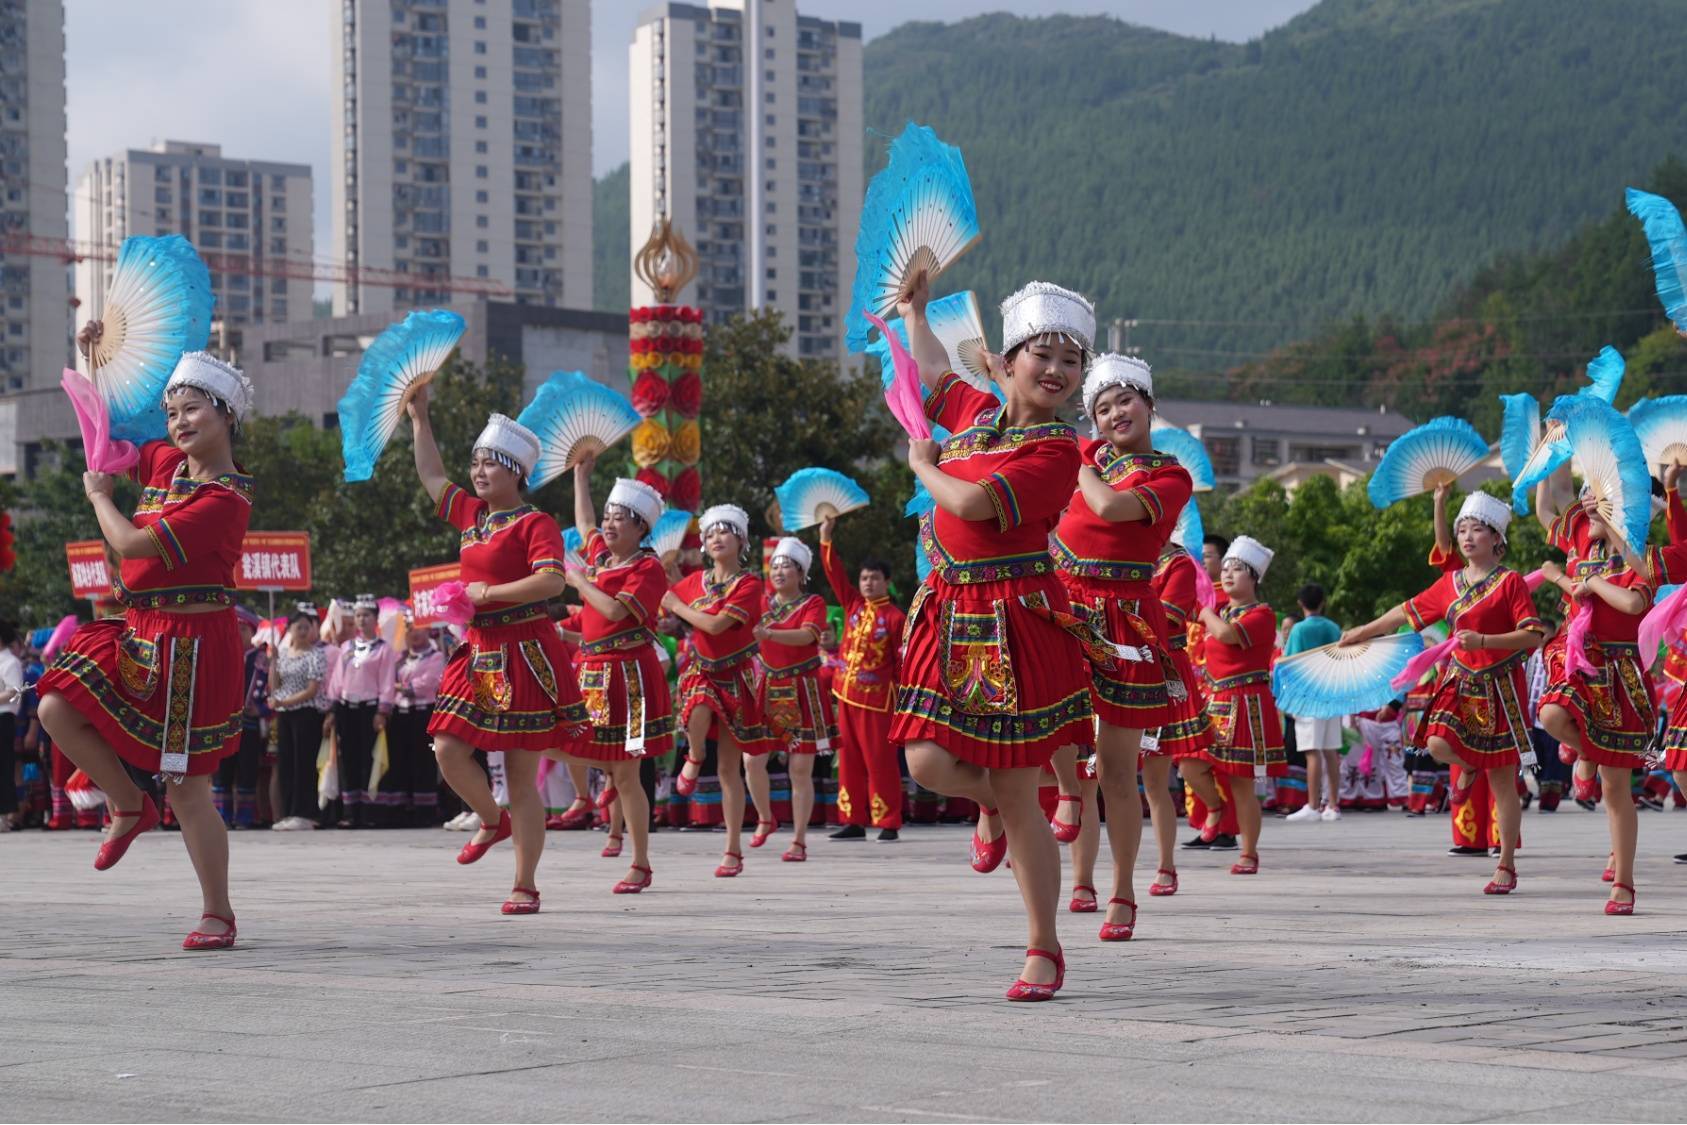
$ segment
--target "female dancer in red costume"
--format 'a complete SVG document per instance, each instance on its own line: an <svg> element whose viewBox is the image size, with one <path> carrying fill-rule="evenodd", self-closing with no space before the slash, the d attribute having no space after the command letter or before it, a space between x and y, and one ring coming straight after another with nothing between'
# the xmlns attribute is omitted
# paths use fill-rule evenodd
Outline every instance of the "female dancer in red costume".
<svg viewBox="0 0 1687 1125"><path fill-rule="evenodd" d="M516 876L512 892L501 908L503 914L534 914L540 909L535 875L545 839L545 809L536 786L540 751L568 746L586 733L588 720L563 642L543 604L565 588L563 543L555 520L522 500L521 489L542 451L535 433L501 414L493 414L475 443L469 468L473 496L449 480L431 428L425 383L410 400L416 470L440 517L460 531L460 576L477 610L464 639L446 665L429 728L444 779L481 819L481 827L458 854L458 863L475 863L495 844L514 835ZM503 751L510 809L500 810L473 750Z"/></svg>
<svg viewBox="0 0 1687 1125"><path fill-rule="evenodd" d="M1142 772L1159 854L1159 868L1149 893L1158 897L1178 892L1175 841L1178 811L1169 793L1170 770L1175 762L1206 756L1215 741L1199 676L1189 655L1189 621L1199 615L1197 568L1202 564L1176 543L1169 543L1158 560L1152 585L1166 615L1168 630L1166 652L1177 679L1185 689L1180 699L1174 692L1171 699L1172 717L1156 731L1156 748L1144 752Z"/></svg>
<svg viewBox="0 0 1687 1125"><path fill-rule="evenodd" d="M714 732L727 842L722 863L714 870L717 877L735 877L744 870L740 841L744 812L746 774L759 820L750 846L759 848L778 826L772 812L770 785L765 766L757 770L743 759L765 756L770 747L753 676L757 642L753 631L763 609L762 581L742 568L749 537L747 512L734 505L719 505L706 510L699 522L711 567L686 576L664 597L663 608L691 627L695 656L681 675L682 717L688 736L687 759L676 782L676 792L685 797L694 790L707 738Z"/></svg>
<svg viewBox="0 0 1687 1125"><path fill-rule="evenodd" d="M617 479L605 504L601 524L597 521L590 489L591 458L576 465L574 478L575 518L590 571L570 570L566 581L581 594L579 685L593 728L591 739L567 750L569 757L587 760L610 775L608 788L599 803L616 803L634 848L629 874L613 887L614 894L640 893L654 878L648 854L650 809L638 772L644 756L668 754L674 744L674 722L669 694L652 627L669 586L663 564L641 544L665 508L659 494L648 485L629 479ZM619 836L612 818L611 836Z"/></svg>
<svg viewBox="0 0 1687 1125"><path fill-rule="evenodd" d="M1457 544L1467 563L1463 569L1444 573L1431 587L1367 625L1347 630L1340 644L1351 645L1392 633L1408 623L1418 631L1445 619L1458 641L1442 672L1413 741L1438 761L1461 767L1461 785L1451 791L1450 800L1455 807L1468 801L1478 771L1485 772L1494 798L1501 852L1494 878L1483 888L1486 894L1507 895L1518 885L1514 861L1520 829L1521 807L1514 782L1523 754L1530 749L1524 664L1526 653L1541 645L1545 631L1523 578L1501 564L1511 511L1500 499L1477 491L1467 497L1453 526Z"/></svg>
<svg viewBox="0 0 1687 1125"><path fill-rule="evenodd" d="M1214 746L1203 759L1187 758L1181 764L1185 777L1211 811L1203 835L1213 834L1222 815L1221 799L1212 775L1215 771L1228 777L1240 829L1240 856L1230 870L1235 875L1257 875L1261 813L1254 779L1287 775L1280 716L1270 689L1270 670L1276 634L1276 620L1271 608L1258 600L1258 588L1275 553L1245 534L1231 541L1222 562L1221 583L1229 603L1221 610L1201 607L1200 619L1206 630L1205 648L1209 714L1215 730Z"/></svg>
<svg viewBox="0 0 1687 1125"><path fill-rule="evenodd" d="M781 538L770 560L769 577L774 592L755 631L764 669L761 685L763 710L772 743L785 749L791 786L794 837L782 860L801 863L807 858L806 836L815 801L813 774L816 753L831 752L838 738L828 692L821 683L819 641L826 627L826 604L820 596L803 590L812 561L811 549L794 537Z"/></svg>
<svg viewBox="0 0 1687 1125"><path fill-rule="evenodd" d="M1122 655L1111 671L1095 671L1090 697L1099 722L1096 735L1098 784L1108 811L1107 827L1114 865L1113 892L1099 936L1102 941L1129 940L1136 922L1134 871L1141 838L1141 805L1138 796L1138 761L1143 734L1170 721L1173 668L1162 655L1169 646L1169 626L1151 583L1158 560L1193 489L1190 476L1175 459L1152 449L1153 383L1147 363L1109 352L1094 359L1083 383L1083 406L1100 440L1083 444L1077 490L1051 539L1052 553L1072 603Z"/></svg>
<svg viewBox="0 0 1687 1125"><path fill-rule="evenodd" d="M231 438L252 401L251 385L239 371L201 351L182 356L163 392L169 439L145 443L133 476L144 488L134 519L125 518L113 502L114 477L86 472L84 486L106 541L121 560L117 593L127 613L80 627L38 683L40 721L56 746L106 793L113 820L93 864L102 871L119 862L136 837L161 823L155 803L133 782L124 764L162 775L201 889L203 915L182 946L189 950L228 948L236 941L235 917L228 895L228 833L211 797L211 778L221 760L238 749L244 700L242 647L232 606L234 574L252 506L253 483L232 460ZM101 328L95 321L79 337L86 351L98 340Z"/></svg>
<svg viewBox="0 0 1687 1125"><path fill-rule="evenodd" d="M929 286L922 271L898 303L922 381L930 391L926 416L953 435L941 446L929 440L911 440L908 463L936 501L921 523L921 543L933 567L909 609L892 740L904 745L915 780L935 792L972 799L981 806L972 865L986 871L1000 864L1011 840L1014 872L1027 910L1030 942L1021 976L1007 992L1008 1000L1049 1000L1064 983L1064 959L1055 929L1060 855L1038 801L1039 772L1057 749L1091 742L1090 671L1082 635L1094 636L1075 619L1048 550L1048 537L1077 484L1080 457L1073 428L1056 420L1056 411L1079 388L1094 334L1094 311L1082 296L1036 281L1004 301L1003 356L986 355L992 379L1006 392L1003 404L948 371L947 353L926 319Z"/></svg>
<svg viewBox="0 0 1687 1125"><path fill-rule="evenodd" d="M1550 682L1540 702L1539 724L1578 756L1575 779L1576 797L1591 796L1590 766L1598 769L1611 840L1610 867L1613 885L1604 909L1607 914L1631 915L1634 905L1633 863L1637 844L1638 816L1631 794L1631 770L1641 768L1656 727L1656 706L1652 688L1641 664L1637 642L1639 624L1652 603L1652 571L1664 569L1656 559L1637 559L1618 533L1600 518L1596 498L1585 492L1579 503L1574 500L1568 464L1536 487L1537 515L1547 528L1551 545L1567 554L1565 568L1549 561L1541 570L1573 603L1571 622L1584 613L1591 615L1585 653L1592 672L1569 672L1568 655L1558 669L1549 664Z"/></svg>

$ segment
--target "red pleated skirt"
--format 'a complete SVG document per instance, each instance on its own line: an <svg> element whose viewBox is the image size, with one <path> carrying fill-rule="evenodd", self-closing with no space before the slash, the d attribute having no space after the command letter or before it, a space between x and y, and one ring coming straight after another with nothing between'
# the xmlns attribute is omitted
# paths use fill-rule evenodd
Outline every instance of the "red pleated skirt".
<svg viewBox="0 0 1687 1125"><path fill-rule="evenodd" d="M1074 616L1062 582L1053 574L966 585L950 584L934 573L918 591L908 613L891 740L898 745L930 740L961 760L990 769L1041 768L1061 745L1093 745L1090 656L1079 636L1089 628Z"/></svg>
<svg viewBox="0 0 1687 1125"><path fill-rule="evenodd" d="M1180 646L1169 649L1168 657L1185 690L1181 699L1174 697L1170 700L1171 716L1158 730L1159 753L1168 753L1176 759L1203 757L1213 745L1214 733L1200 679L1186 650Z"/></svg>
<svg viewBox="0 0 1687 1125"><path fill-rule="evenodd" d="M810 664L779 671L764 671L760 684L761 704L773 749L796 754L830 753L836 749L839 737L831 698L820 678L820 662L816 660Z"/></svg>
<svg viewBox="0 0 1687 1125"><path fill-rule="evenodd" d="M646 645L631 651L580 658L577 670L580 692L592 726L590 736L569 751L574 756L596 761L623 761L671 752L675 743L675 722L665 673L654 645Z"/></svg>
<svg viewBox="0 0 1687 1125"><path fill-rule="evenodd" d="M1444 739L1460 758L1474 767L1484 769L1519 765L1521 752L1529 748L1529 724L1523 703L1528 697L1522 659L1515 659L1508 665L1488 674L1474 675L1449 662L1428 701L1424 719L1413 735L1413 744L1421 750L1431 736Z"/></svg>
<svg viewBox="0 0 1687 1125"><path fill-rule="evenodd" d="M1288 770L1280 715L1270 690L1269 681L1265 680L1233 686L1216 686L1210 691L1207 708L1214 730L1214 744L1206 754L1216 771L1236 777L1285 777Z"/></svg>
<svg viewBox="0 0 1687 1125"><path fill-rule="evenodd" d="M1588 643L1587 656L1595 671L1551 681L1539 704L1563 706L1583 738L1581 757L1598 765L1626 768L1641 768L1655 730L1656 706L1652 688L1642 667L1637 644Z"/></svg>
<svg viewBox="0 0 1687 1125"><path fill-rule="evenodd" d="M36 685L40 696L58 693L79 710L124 761L142 770L159 772L164 751L187 752L187 775L213 773L222 758L237 751L241 735L244 657L233 610L190 614L130 608L124 617L96 621L78 629Z"/></svg>
<svg viewBox="0 0 1687 1125"><path fill-rule="evenodd" d="M482 751L558 749L577 753L590 724L566 648L551 621L545 615L507 625L471 626L445 667L428 733L451 735Z"/></svg>
<svg viewBox="0 0 1687 1125"><path fill-rule="evenodd" d="M1145 660L1117 660L1111 669L1093 668L1091 686L1092 706L1097 717L1108 725L1125 729L1154 730L1173 717L1169 687L1170 663L1162 657L1169 629L1162 604L1147 582L1119 582L1060 573L1075 612L1087 617L1095 633L1111 643L1145 651Z"/></svg>
<svg viewBox="0 0 1687 1125"><path fill-rule="evenodd" d="M725 668L704 669L702 659L695 656L680 675L678 686L682 701L681 723L689 727L691 716L698 707L707 707L712 713L710 736L718 738L723 726L745 755L760 756L776 748L768 733L755 674L754 654L746 654L744 658ZM703 748L698 747L689 752L700 757Z"/></svg>

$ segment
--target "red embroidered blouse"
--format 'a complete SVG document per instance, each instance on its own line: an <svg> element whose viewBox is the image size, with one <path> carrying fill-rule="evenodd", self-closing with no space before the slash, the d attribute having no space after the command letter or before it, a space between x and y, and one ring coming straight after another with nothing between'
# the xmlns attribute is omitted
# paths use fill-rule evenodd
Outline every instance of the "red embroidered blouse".
<svg viewBox="0 0 1687 1125"><path fill-rule="evenodd" d="M1598 576L1622 588L1643 591L1650 606L1652 585L1648 577L1633 570L1619 552L1602 539L1590 538L1590 520L1579 504L1573 504L1554 521L1549 536L1551 544L1567 555L1566 573L1574 581ZM1643 614L1624 614L1595 595L1584 602L1575 603L1574 613L1593 612L1589 638L1608 643L1635 643ZM1648 561L1655 573L1663 573L1665 568L1655 549L1648 549Z"/></svg>
<svg viewBox="0 0 1687 1125"><path fill-rule="evenodd" d="M818 594L807 594L787 603L781 603L770 597L760 623L770 629L792 630L800 629L808 633L811 639L806 643L794 645L768 640L760 641L760 651L763 663L770 673L791 673L819 666L819 639L826 625L826 603Z"/></svg>
<svg viewBox="0 0 1687 1125"><path fill-rule="evenodd" d="M1083 464L1092 465L1111 489L1136 495L1149 514L1149 519L1126 522L1109 521L1094 512L1081 489L1075 490L1055 531L1050 548L1060 569L1080 577L1126 582L1146 582L1152 579L1158 559L1192 493L1192 479L1175 458L1161 453L1115 455L1110 443L1097 440L1082 445Z"/></svg>
<svg viewBox="0 0 1687 1125"><path fill-rule="evenodd" d="M1184 650L1188 646L1190 623L1198 620L1197 564L1183 548L1169 544L1159 557L1152 581L1152 588L1162 604L1168 621L1167 646L1174 650Z"/></svg>
<svg viewBox="0 0 1687 1125"><path fill-rule="evenodd" d="M207 481L197 481L186 475L186 455L167 441L146 442L141 448L139 462L129 475L144 487L132 523L147 534L157 549L157 555L121 561L119 598L127 605L143 608L163 608L193 604L232 604L235 569L240 563L242 542L249 522L254 486L252 477L241 473L224 474Z"/></svg>
<svg viewBox="0 0 1687 1125"><path fill-rule="evenodd" d="M1470 583L1462 569L1445 573L1432 586L1405 602L1402 607L1411 626L1420 631L1444 619L1452 630L1466 629L1492 636L1524 629L1546 632L1523 578L1511 569L1500 566L1478 582ZM1451 652L1452 661L1465 672L1478 673L1509 662L1522 653L1498 649L1465 650L1455 647Z"/></svg>
<svg viewBox="0 0 1687 1125"><path fill-rule="evenodd" d="M554 519L528 503L498 512L489 512L487 503L454 484L448 482L438 501L438 516L460 531L460 580L466 585L476 581L496 585L517 581L532 574L549 573L560 575L564 573L562 536ZM494 618L507 611L523 609L514 603L500 602L477 606L476 619Z"/></svg>
<svg viewBox="0 0 1687 1125"><path fill-rule="evenodd" d="M1204 644L1206 672L1217 689L1242 685L1226 683L1243 677L1248 682L1266 682L1273 659L1276 636L1276 617L1268 605L1257 602L1241 607L1226 605L1218 611L1221 618L1240 632L1240 641L1234 644L1222 641L1212 633L1207 633Z"/></svg>
<svg viewBox="0 0 1687 1125"><path fill-rule="evenodd" d="M662 598L669 589L666 574L659 560L650 552L642 551L628 562L616 565L600 533L594 530L584 544L583 556L593 567L592 580L600 591L614 598L628 609L627 616L611 622L587 602L579 612L580 650L586 656L634 649L655 641L648 624L659 615Z"/></svg>
<svg viewBox="0 0 1687 1125"><path fill-rule="evenodd" d="M729 617L735 624L716 636L699 629L691 631L691 639L703 670L709 672L724 671L741 663L755 652L758 643L753 634L754 624L761 616L763 604L763 583L757 576L744 571L724 585L713 582L711 569L704 569L683 578L673 589L674 595L697 612Z"/></svg>

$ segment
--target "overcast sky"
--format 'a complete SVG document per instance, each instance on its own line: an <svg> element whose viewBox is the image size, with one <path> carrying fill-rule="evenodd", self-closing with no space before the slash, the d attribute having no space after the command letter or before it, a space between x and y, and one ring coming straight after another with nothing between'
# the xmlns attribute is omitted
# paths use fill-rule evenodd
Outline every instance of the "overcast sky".
<svg viewBox="0 0 1687 1125"><path fill-rule="evenodd" d="M66 0L69 166L71 190L90 159L166 138L221 143L226 156L307 163L314 168L317 253L327 255L329 192L327 179L332 111L329 72L340 0ZM1313 5L1311 0L1001 0L995 4L944 0L797 0L803 14L860 21L869 40L909 18L949 21L1003 8L1027 15L1101 13L1184 34L1244 42ZM650 6L646 0L590 0L593 13L593 171L606 172L628 158L626 52L639 12Z"/></svg>

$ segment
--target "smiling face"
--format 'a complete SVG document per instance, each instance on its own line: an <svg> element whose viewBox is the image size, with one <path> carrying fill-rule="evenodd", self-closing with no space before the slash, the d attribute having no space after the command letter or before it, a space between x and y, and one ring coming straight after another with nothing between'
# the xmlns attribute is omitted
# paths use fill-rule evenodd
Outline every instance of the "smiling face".
<svg viewBox="0 0 1687 1125"><path fill-rule="evenodd" d="M1079 345L1058 334L1046 334L1031 339L1015 349L1008 365L1006 393L1009 401L1038 414L1050 416L1081 386L1085 353Z"/></svg>
<svg viewBox="0 0 1687 1125"><path fill-rule="evenodd" d="M476 449L472 455L470 465L470 481L477 497L494 505L500 502L510 504L519 496L520 478L496 459L488 450Z"/></svg>
<svg viewBox="0 0 1687 1125"><path fill-rule="evenodd" d="M230 419L208 394L195 387L180 387L166 397L165 410L169 435L176 448L197 461L226 457L230 442Z"/></svg>
<svg viewBox="0 0 1687 1125"><path fill-rule="evenodd" d="M1227 559L1222 564L1220 574L1220 585L1226 595L1236 602L1245 603L1255 599L1257 590L1257 581L1251 568L1238 559Z"/></svg>
<svg viewBox="0 0 1687 1125"><path fill-rule="evenodd" d="M1151 446L1150 439L1153 411L1152 400L1135 387L1127 385L1115 385L1104 390L1094 401L1092 418L1099 436L1110 443L1118 452L1147 452Z"/></svg>
<svg viewBox="0 0 1687 1125"><path fill-rule="evenodd" d="M717 523L709 528L704 534L704 549L709 558L718 564L727 565L737 563L743 551L744 542L732 528L725 524Z"/></svg>
<svg viewBox="0 0 1687 1125"><path fill-rule="evenodd" d="M618 504L606 505L600 523L600 532L606 545L612 553L622 556L633 553L648 531L642 521L630 511Z"/></svg>
<svg viewBox="0 0 1687 1125"><path fill-rule="evenodd" d="M1487 566L1497 562L1503 549L1503 541L1492 527L1477 519L1468 517L1458 521L1455 531L1458 547L1467 561L1476 566Z"/></svg>
<svg viewBox="0 0 1687 1125"><path fill-rule="evenodd" d="M803 579L803 572L793 560L781 555L774 558L769 565L769 578L776 592L782 595L791 596L800 591Z"/></svg>

